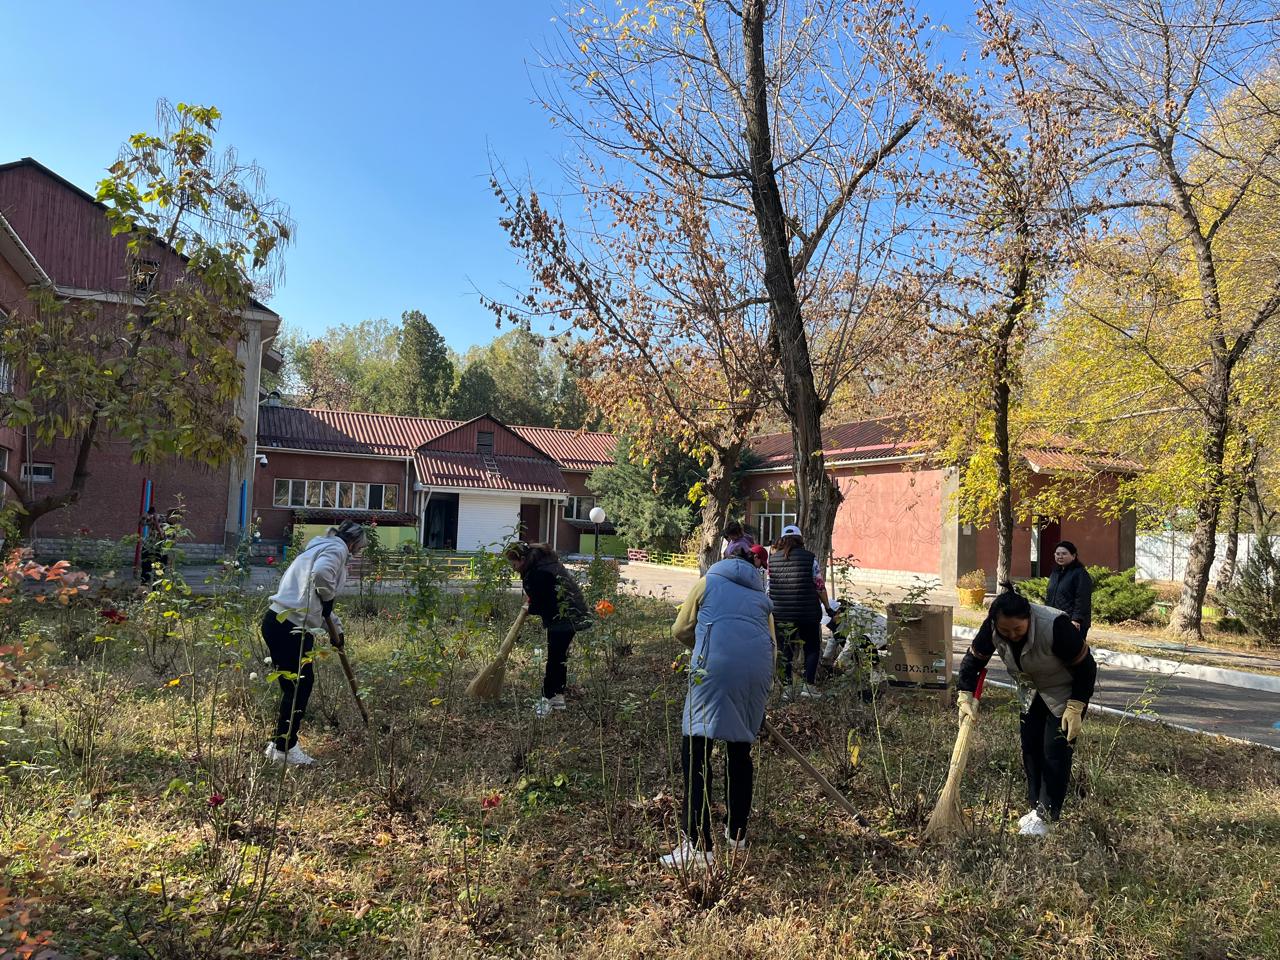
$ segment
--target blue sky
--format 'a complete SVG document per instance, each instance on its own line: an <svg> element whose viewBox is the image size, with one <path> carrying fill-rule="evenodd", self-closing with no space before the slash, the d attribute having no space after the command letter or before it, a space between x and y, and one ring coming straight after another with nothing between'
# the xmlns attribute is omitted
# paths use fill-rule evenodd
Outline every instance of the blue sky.
<svg viewBox="0 0 1280 960"><path fill-rule="evenodd" d="M422 309L457 350L491 339L497 330L474 290L499 294L521 276L497 222L498 208L487 183L491 152L516 176L528 172L541 187L560 183L557 161L567 146L534 100L531 66L553 38L561 0L498 0L338 3L327 0L224 0L141 5L111 0L4 2L0 54L10 86L0 121L0 161L30 155L90 191L129 133L153 129L156 98L217 105L225 114L220 139L267 169L269 190L289 203L299 226L296 244L287 252L287 277L270 304L295 328L315 334L332 325Z"/></svg>

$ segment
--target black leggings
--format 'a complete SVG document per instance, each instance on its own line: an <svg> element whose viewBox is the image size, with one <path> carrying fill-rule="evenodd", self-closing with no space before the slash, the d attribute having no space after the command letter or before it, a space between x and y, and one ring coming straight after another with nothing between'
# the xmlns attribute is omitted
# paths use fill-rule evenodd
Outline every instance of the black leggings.
<svg viewBox="0 0 1280 960"><path fill-rule="evenodd" d="M272 670L298 675L296 680L283 675L277 679L282 693L273 743L279 750L287 750L297 743L298 733L314 683L313 665L308 657L314 646L313 635L287 620L280 620L274 611L268 610L262 621L262 635L269 649L272 660Z"/></svg>
<svg viewBox="0 0 1280 960"><path fill-rule="evenodd" d="M778 622L775 627L779 644L782 646L786 682L790 685L793 675L793 667L792 663L795 643L801 640L804 651L804 680L811 684L815 682L820 657L821 625L818 621L796 623Z"/></svg>
<svg viewBox="0 0 1280 960"><path fill-rule="evenodd" d="M1020 729L1023 759L1027 780L1027 799L1031 808L1040 808L1051 821L1059 818L1069 783L1074 750L1061 729L1059 720L1050 710L1041 697L1037 694L1029 711L1021 716Z"/></svg>
<svg viewBox="0 0 1280 960"><path fill-rule="evenodd" d="M712 849L712 823L710 794L708 783L711 777L710 765L712 740L699 736L683 736L681 753L685 787L683 827L688 840L704 851ZM753 767L750 742L726 742L726 784L727 828L731 839L745 840L753 793Z"/></svg>
<svg viewBox="0 0 1280 960"><path fill-rule="evenodd" d="M570 628L558 628L554 627L547 630L547 659L544 677L543 696L548 699L564 693L567 685L567 662L569 646L575 635L575 631Z"/></svg>

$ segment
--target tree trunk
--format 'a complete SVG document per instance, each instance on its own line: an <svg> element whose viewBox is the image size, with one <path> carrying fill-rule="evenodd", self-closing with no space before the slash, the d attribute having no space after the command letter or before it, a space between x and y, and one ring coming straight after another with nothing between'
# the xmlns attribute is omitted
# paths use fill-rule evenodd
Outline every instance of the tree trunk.
<svg viewBox="0 0 1280 960"><path fill-rule="evenodd" d="M25 490L8 474L3 477L4 481L18 493L18 498L24 512L17 519L17 535L20 542L27 543L32 539L34 525L41 517L75 503L80 499L89 476L88 462L95 441L99 415L95 411L81 437L70 487L65 492L36 499L28 499Z"/></svg>
<svg viewBox="0 0 1280 960"><path fill-rule="evenodd" d="M704 575L709 567L720 559L721 535L729 519L729 514L734 492L734 473L737 468L742 448L740 443L725 449L713 449L712 456L704 489L705 497L702 509L699 548L699 570Z"/></svg>
<svg viewBox="0 0 1280 960"><path fill-rule="evenodd" d="M783 375L784 409L792 423L794 467L799 505L799 522L808 547L824 567L831 550L831 538L841 493L826 471L821 426L823 407L815 386L809 349L790 254L787 222L774 167L768 101L769 94L764 49L765 0L746 0L742 9L744 58L746 63L745 132L749 154L753 209L761 242L765 270L763 279L770 301L771 322Z"/></svg>
<svg viewBox="0 0 1280 960"><path fill-rule="evenodd" d="M1179 603L1172 612L1168 629L1169 634L1185 641L1201 639L1202 608L1208 588L1210 571L1216 554L1216 535L1220 517L1222 469L1229 425L1228 412L1231 368L1221 353L1215 351L1212 375L1206 390L1210 406L1206 416L1207 432L1204 455L1209 474L1196 507L1196 522L1188 552L1187 564Z"/></svg>
<svg viewBox="0 0 1280 960"><path fill-rule="evenodd" d="M1218 594L1230 587L1235 575L1238 552L1244 488L1242 484L1233 494L1228 521L1228 532L1223 559L1213 586L1213 593Z"/></svg>
<svg viewBox="0 0 1280 960"><path fill-rule="evenodd" d="M998 594L1001 584L1012 581L1012 555L1014 528L1012 500L1012 466L1009 430L1010 386L1008 380L1008 342L1003 338L996 346L994 361L992 402L994 417L994 430L997 494L997 545L996 590Z"/></svg>

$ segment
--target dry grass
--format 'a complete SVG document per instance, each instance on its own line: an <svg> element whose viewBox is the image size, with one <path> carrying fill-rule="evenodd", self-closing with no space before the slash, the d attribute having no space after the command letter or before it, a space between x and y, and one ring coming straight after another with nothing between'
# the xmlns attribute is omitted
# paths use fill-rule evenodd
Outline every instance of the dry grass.
<svg viewBox="0 0 1280 960"><path fill-rule="evenodd" d="M86 957L210 957L199 935L223 905L247 900L217 889L215 864L275 846L264 904L235 955L320 958L733 958L1255 958L1280 956L1280 756L1136 724L1090 717L1066 820L1043 844L1013 836L1013 822L1023 811L1013 706L1000 693L989 693L964 788L975 831L951 847L920 846L917 841L943 778L954 733L953 711L930 696L887 695L874 710L849 697L775 707L770 716L894 843L873 850L774 747L760 743L750 857L701 884L664 874L653 861L671 843L678 795L678 715L683 679L671 670L676 644L663 636L665 610L633 604L625 611L634 654L619 660L574 644L570 711L539 724L528 709L540 670L527 636L511 659L505 698L494 706L470 703L461 692L492 645L427 683L395 655L398 625L377 618L349 624L350 649L370 697L372 732L363 733L335 662L325 662L305 744L324 765L280 775L257 762L272 699L264 681L224 692L210 758L192 756L205 734L192 728L189 686L167 687L133 658L108 655L102 667L113 702L104 712L94 758L55 746L73 716L69 704L99 697L86 667L64 675L62 692L28 697L21 729L0 733L0 760L37 763L0 781L0 843L17 852L8 871L43 894L42 916L65 954ZM211 809L209 770L223 771L226 804ZM30 874L42 844L56 836L62 848L44 857L46 879ZM16 701L0 702L0 726L19 726ZM277 824L263 812L278 795L285 811ZM218 669L206 656L194 673Z"/></svg>

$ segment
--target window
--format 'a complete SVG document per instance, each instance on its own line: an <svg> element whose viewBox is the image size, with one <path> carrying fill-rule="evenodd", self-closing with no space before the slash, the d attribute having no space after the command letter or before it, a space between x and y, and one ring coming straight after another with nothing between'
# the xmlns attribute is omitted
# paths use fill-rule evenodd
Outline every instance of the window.
<svg viewBox="0 0 1280 960"><path fill-rule="evenodd" d="M764 544L771 544L781 537L782 527L797 523L798 501L793 499L762 499L752 502L751 514L759 533L759 541Z"/></svg>
<svg viewBox="0 0 1280 960"><path fill-rule="evenodd" d="M341 481L327 481L283 479L274 480L273 505L277 507L290 508L394 511L398 509L398 484L373 484Z"/></svg>
<svg viewBox="0 0 1280 960"><path fill-rule="evenodd" d="M0 470L8 471L9 459L9 452L8 448L0 447ZM6 498L8 491L8 485L0 482L0 503Z"/></svg>
<svg viewBox="0 0 1280 960"><path fill-rule="evenodd" d="M479 431L477 434L477 453L487 456L492 456L494 453L494 433L491 431Z"/></svg>
<svg viewBox="0 0 1280 960"><path fill-rule="evenodd" d="M132 268L132 285L134 293L147 293L153 289L159 270L159 261L144 259L139 259L134 261Z"/></svg>
<svg viewBox="0 0 1280 960"><path fill-rule="evenodd" d="M14 383L13 369L7 360L0 359L0 393L13 393Z"/></svg>
<svg viewBox="0 0 1280 960"><path fill-rule="evenodd" d="M29 480L35 483L52 483L54 479L54 465L50 463L31 463L23 462L21 469L20 480Z"/></svg>
<svg viewBox="0 0 1280 960"><path fill-rule="evenodd" d="M596 498L591 496L576 496L569 497L565 509L565 518L588 521L591 510L596 506Z"/></svg>

